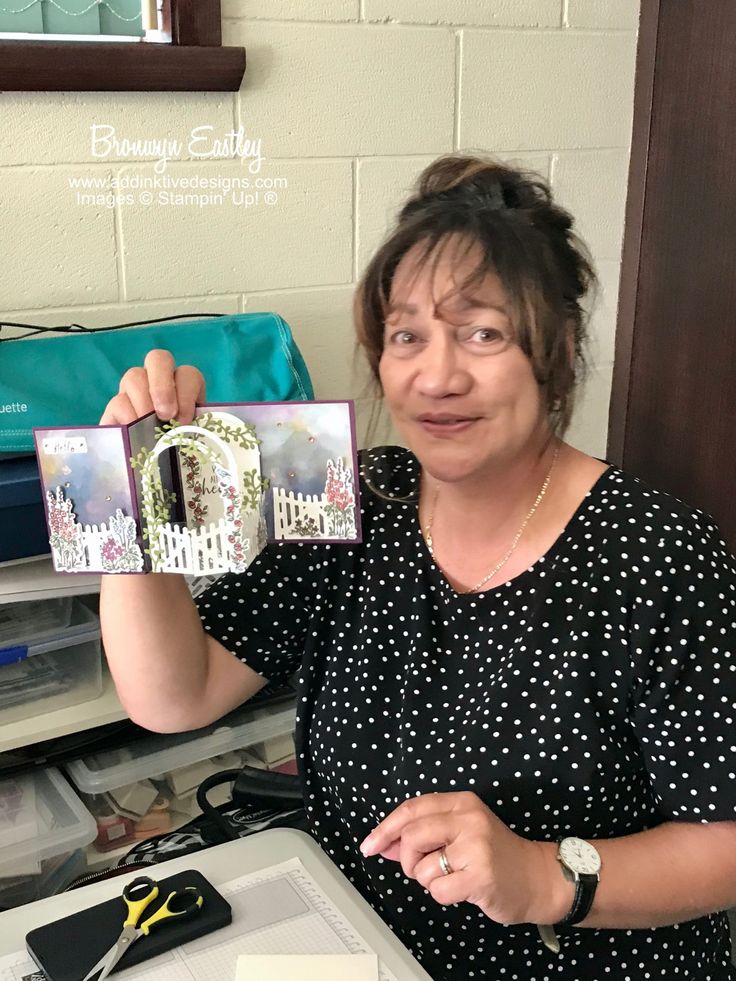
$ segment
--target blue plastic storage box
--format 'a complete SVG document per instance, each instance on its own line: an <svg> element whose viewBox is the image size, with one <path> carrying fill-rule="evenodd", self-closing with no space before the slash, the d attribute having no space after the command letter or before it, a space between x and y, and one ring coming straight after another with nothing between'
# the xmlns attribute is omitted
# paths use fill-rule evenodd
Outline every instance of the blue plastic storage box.
<svg viewBox="0 0 736 981"><path fill-rule="evenodd" d="M50 553L41 487L35 454L17 457L0 457L0 562Z"/></svg>

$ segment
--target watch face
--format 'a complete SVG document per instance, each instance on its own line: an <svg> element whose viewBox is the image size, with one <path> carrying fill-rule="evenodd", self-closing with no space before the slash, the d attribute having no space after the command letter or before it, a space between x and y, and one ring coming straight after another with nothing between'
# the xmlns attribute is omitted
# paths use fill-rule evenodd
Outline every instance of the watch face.
<svg viewBox="0 0 736 981"><path fill-rule="evenodd" d="M559 845L559 854L561 859L571 870L580 874L598 874L601 867L600 857L596 849L585 840L575 837L563 838Z"/></svg>

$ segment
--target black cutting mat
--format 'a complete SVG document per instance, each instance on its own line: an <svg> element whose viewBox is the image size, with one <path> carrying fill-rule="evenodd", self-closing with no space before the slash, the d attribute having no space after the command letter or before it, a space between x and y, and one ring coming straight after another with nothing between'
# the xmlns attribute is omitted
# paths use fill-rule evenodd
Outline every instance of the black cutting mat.
<svg viewBox="0 0 736 981"><path fill-rule="evenodd" d="M80 981L118 938L127 915L127 906L120 895L112 899L33 930L26 937L26 946L33 959L51 981ZM189 870L157 881L159 886L159 896L143 914L144 920L164 903L172 890L195 884L201 891L204 901L201 911L189 918L167 922L135 942L112 972L129 967L230 924L232 919L231 907L199 871Z"/></svg>

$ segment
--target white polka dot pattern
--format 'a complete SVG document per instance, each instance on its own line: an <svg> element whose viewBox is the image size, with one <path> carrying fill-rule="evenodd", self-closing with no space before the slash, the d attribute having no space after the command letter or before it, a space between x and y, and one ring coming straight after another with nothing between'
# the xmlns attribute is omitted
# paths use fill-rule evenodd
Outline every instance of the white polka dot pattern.
<svg viewBox="0 0 736 981"><path fill-rule="evenodd" d="M556 956L544 949L532 925L501 927L468 903L442 908L393 862L361 856L357 843L404 798L423 793L472 790L518 834L542 841L573 834L592 839L631 834L673 819L695 822L736 820L736 652L736 566L708 518L612 467L595 484L552 549L521 576L483 594L457 594L433 563L421 536L415 504L401 499L417 494L419 464L405 449L385 448L362 455L362 469L379 495L362 482L363 545L270 545L246 573L224 577L198 601L205 628L254 669L277 682L301 665L297 737L299 762L313 833L326 851L435 979L516 979L520 981L677 979L732 980L727 919L721 914L662 929L607 931L571 928L561 933L562 952Z"/></svg>

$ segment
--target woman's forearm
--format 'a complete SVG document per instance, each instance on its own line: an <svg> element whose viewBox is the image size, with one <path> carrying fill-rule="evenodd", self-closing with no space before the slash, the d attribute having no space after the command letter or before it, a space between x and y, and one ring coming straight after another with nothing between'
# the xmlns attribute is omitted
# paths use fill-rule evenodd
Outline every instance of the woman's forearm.
<svg viewBox="0 0 736 981"><path fill-rule="evenodd" d="M206 682L207 666L205 635L196 609L182 575L153 574L143 575L102 576L100 607L103 641L109 665L121 700L132 719L149 728L156 728L158 722L165 731L173 728L190 728L198 723L196 714Z"/></svg>
<svg viewBox="0 0 736 981"><path fill-rule="evenodd" d="M656 828L625 837L597 840L589 839L599 852L602 864L600 878L590 914L577 926L608 929L630 929L649 928L681 922L736 905L736 821L705 824L670 822ZM542 894L548 897L546 918L534 922L554 923L560 921L572 907L575 885L566 880L556 859L557 847L555 843L539 842L546 878Z"/></svg>
<svg viewBox="0 0 736 981"><path fill-rule="evenodd" d="M103 641L107 658L120 699L129 716L141 726L160 732L182 731L203 727L240 705L266 684L266 679L248 667L205 632L197 610L183 576L159 573L143 575L107 575L102 577L100 608Z"/></svg>

